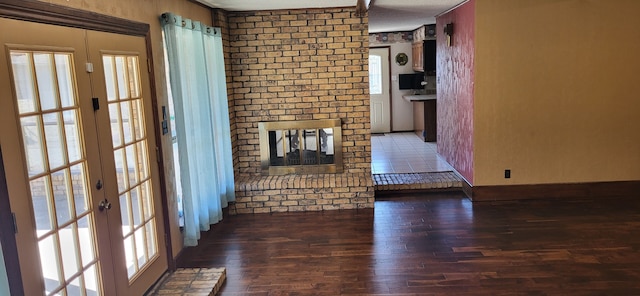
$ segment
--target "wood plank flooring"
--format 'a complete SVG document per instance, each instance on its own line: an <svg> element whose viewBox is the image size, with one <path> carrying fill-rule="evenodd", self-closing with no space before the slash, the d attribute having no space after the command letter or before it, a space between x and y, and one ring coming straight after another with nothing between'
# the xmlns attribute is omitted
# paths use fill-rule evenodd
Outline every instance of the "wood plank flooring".
<svg viewBox="0 0 640 296"><path fill-rule="evenodd" d="M362 210L261 214L230 216L202 236L199 246L185 249L178 260L178 267L227 267L227 280L219 295L640 295L640 199L633 197L618 199L552 200L472 203L459 192L415 195L398 195L377 200L374 209Z"/></svg>

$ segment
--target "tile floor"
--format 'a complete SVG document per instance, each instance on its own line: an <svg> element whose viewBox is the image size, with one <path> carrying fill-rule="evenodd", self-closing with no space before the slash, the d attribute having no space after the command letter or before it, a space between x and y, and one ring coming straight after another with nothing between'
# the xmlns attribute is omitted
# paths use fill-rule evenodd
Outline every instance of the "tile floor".
<svg viewBox="0 0 640 296"><path fill-rule="evenodd" d="M405 132L401 133L389 133L382 135L371 135L372 149L372 174L393 174L436 172L444 172L453 171L453 168L442 158L437 154L436 143L426 142L421 141L419 137L411 132Z"/></svg>

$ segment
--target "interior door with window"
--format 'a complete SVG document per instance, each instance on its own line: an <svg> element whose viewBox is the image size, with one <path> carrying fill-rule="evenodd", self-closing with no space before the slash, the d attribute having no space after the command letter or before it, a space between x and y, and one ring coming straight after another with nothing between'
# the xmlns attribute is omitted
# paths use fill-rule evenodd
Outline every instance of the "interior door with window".
<svg viewBox="0 0 640 296"><path fill-rule="evenodd" d="M165 245L160 235L163 231L157 181L158 171L155 153L148 153L155 143L153 128L148 74L146 70L145 41L141 38L5 19L0 18L0 27L13 30L3 30L0 40L3 50L0 57L0 137L7 175L9 198L18 228L16 240L26 295L142 295L167 268Z"/></svg>
<svg viewBox="0 0 640 296"><path fill-rule="evenodd" d="M371 128L371 133L387 133L391 131L391 109L390 96L389 77L390 65L389 60L390 56L388 47L383 48L370 48L369 53L369 72L370 94L370 106Z"/></svg>

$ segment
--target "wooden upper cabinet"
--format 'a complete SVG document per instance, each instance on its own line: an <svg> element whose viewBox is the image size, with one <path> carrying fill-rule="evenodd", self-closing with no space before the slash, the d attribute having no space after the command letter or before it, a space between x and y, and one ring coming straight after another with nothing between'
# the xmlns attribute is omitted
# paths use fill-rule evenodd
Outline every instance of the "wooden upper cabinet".
<svg viewBox="0 0 640 296"><path fill-rule="evenodd" d="M412 67L415 72L428 72L430 73L435 72L435 23L430 25L423 25L413 31L412 58Z"/></svg>

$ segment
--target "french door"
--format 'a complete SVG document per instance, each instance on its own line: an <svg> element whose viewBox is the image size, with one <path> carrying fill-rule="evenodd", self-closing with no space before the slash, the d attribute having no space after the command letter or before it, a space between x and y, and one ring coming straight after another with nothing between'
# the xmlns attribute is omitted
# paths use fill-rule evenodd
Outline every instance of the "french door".
<svg viewBox="0 0 640 296"><path fill-rule="evenodd" d="M10 203L16 217L18 253L26 295L142 295L167 268L166 248L164 244L156 154L152 152L155 146L145 43L144 38L5 19L0 18L2 53L0 59L0 142L4 156Z"/></svg>

